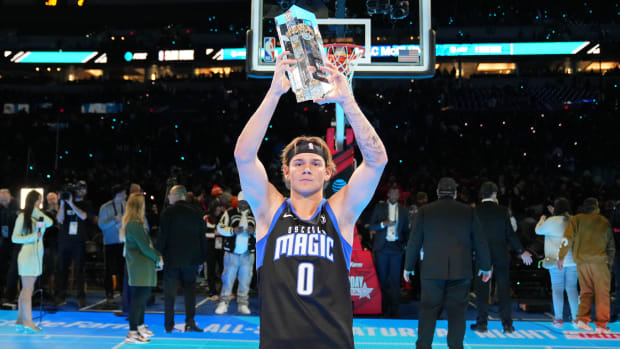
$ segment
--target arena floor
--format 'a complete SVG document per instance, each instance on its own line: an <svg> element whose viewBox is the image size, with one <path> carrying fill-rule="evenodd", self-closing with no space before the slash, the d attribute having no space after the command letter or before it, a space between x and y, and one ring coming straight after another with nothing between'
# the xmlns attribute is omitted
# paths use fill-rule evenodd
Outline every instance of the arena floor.
<svg viewBox="0 0 620 349"><path fill-rule="evenodd" d="M44 329L43 333L35 334L16 333L13 325L16 315L16 311L0 311L0 347L5 349L22 348L34 349L39 348L53 349L58 348L86 348L90 349L130 347L122 342L129 326L125 320L108 312L66 311L45 315L41 325ZM614 334L608 335L596 335L574 330L569 324L562 330L553 328L549 321L515 321L516 332L510 336L502 334L500 321L490 321L489 326L490 332L485 335L481 335L468 329L465 338L465 348L531 348L552 349L575 348L596 348L603 349L620 348L620 323L609 324ZM196 322L205 329L205 333L181 333L165 334L163 327L163 315L150 313L146 315L146 322L156 335L147 346L151 348L212 348L241 349L258 348L258 330L259 318L255 316L230 316L196 315ZM353 322L356 348L380 349L412 348L416 338L418 320L392 319L356 318ZM447 322L441 319L438 323L434 344L438 348L446 348ZM179 314L176 320L181 330L185 321L183 315Z"/></svg>

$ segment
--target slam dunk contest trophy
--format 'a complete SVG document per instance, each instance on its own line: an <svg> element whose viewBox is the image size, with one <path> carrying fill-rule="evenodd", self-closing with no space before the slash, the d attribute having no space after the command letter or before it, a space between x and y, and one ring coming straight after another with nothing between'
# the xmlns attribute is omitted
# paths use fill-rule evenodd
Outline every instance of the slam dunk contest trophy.
<svg viewBox="0 0 620 349"><path fill-rule="evenodd" d="M297 60L297 67L292 71L286 71L298 103L323 97L334 87L328 82L326 73L320 69L325 66L323 45L315 14L293 5L289 10L275 18L276 27L282 49L290 52L289 57Z"/></svg>

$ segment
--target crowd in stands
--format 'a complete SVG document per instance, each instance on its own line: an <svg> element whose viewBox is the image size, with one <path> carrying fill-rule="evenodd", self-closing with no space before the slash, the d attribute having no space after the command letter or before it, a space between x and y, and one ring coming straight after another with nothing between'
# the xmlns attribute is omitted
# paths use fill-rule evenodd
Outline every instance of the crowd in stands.
<svg viewBox="0 0 620 349"><path fill-rule="evenodd" d="M385 175L392 175L409 190L424 187L425 178L434 178L449 171L455 175L475 182L477 178L502 178L509 191L524 181L533 193L523 198L510 198L517 211L553 196L557 186L567 186L562 190L577 191L575 183L593 187L606 198L611 194L604 190L618 174L618 160L609 154L615 147L620 90L616 78L588 79L577 82L567 78L518 81L497 80L494 86L486 78L461 80L438 78L431 80L356 83L355 94L367 116L384 140L391 158ZM43 185L51 189L58 189L67 182L84 179L90 183L91 198L104 201L98 194L111 184L123 180L139 182L157 202L162 203L170 167L174 165L183 169L183 181L191 190L207 188L216 183L238 190L232 155L232 150L243 123L255 109L268 85L267 81L232 77L228 79L185 81L162 81L151 84L105 83L81 83L31 92L2 88L0 103L29 103L30 113L5 114L0 117L1 132L0 147L5 155L0 160L0 184L14 190L27 185ZM270 165L270 175L278 182L278 158L283 145L296 133L323 136L332 119L333 107L308 103L296 104L293 98L285 98L278 109L261 150L261 157ZM115 114L81 114L82 103L114 102L123 104L123 111Z"/></svg>

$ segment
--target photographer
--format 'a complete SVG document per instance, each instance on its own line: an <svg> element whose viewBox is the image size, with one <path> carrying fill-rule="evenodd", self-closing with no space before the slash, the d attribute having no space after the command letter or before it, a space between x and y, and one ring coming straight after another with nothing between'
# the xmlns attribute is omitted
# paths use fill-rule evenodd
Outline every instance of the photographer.
<svg viewBox="0 0 620 349"><path fill-rule="evenodd" d="M62 191L60 197L61 201L59 210L57 214L57 220L60 226L59 234L58 238L59 242L58 247L59 258L58 263L58 278L55 305L60 306L66 304L66 295L67 281L70 263L74 262L74 272L77 288L78 307L85 307L85 289L84 277L85 255L85 243L87 239L87 230L86 221L88 217L93 211L93 207L90 201L84 199L87 193L87 185L85 181L80 181L74 186L69 186Z"/></svg>

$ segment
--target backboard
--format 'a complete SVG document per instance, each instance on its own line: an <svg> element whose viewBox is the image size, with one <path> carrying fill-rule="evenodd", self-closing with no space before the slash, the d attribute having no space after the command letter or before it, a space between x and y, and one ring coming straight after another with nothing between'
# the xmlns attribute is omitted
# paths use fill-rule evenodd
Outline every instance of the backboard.
<svg viewBox="0 0 620 349"><path fill-rule="evenodd" d="M354 78L428 78L434 76L435 60L435 41L434 32L431 28L431 0L266 0L252 0L251 15L251 28L247 34L247 49L246 62L248 75L252 77L272 77L275 65L274 56L281 52L274 18L287 10L292 4L315 13L324 44L337 43L355 44L365 47L365 54L360 60L355 70ZM270 49L275 43L275 50Z"/></svg>

